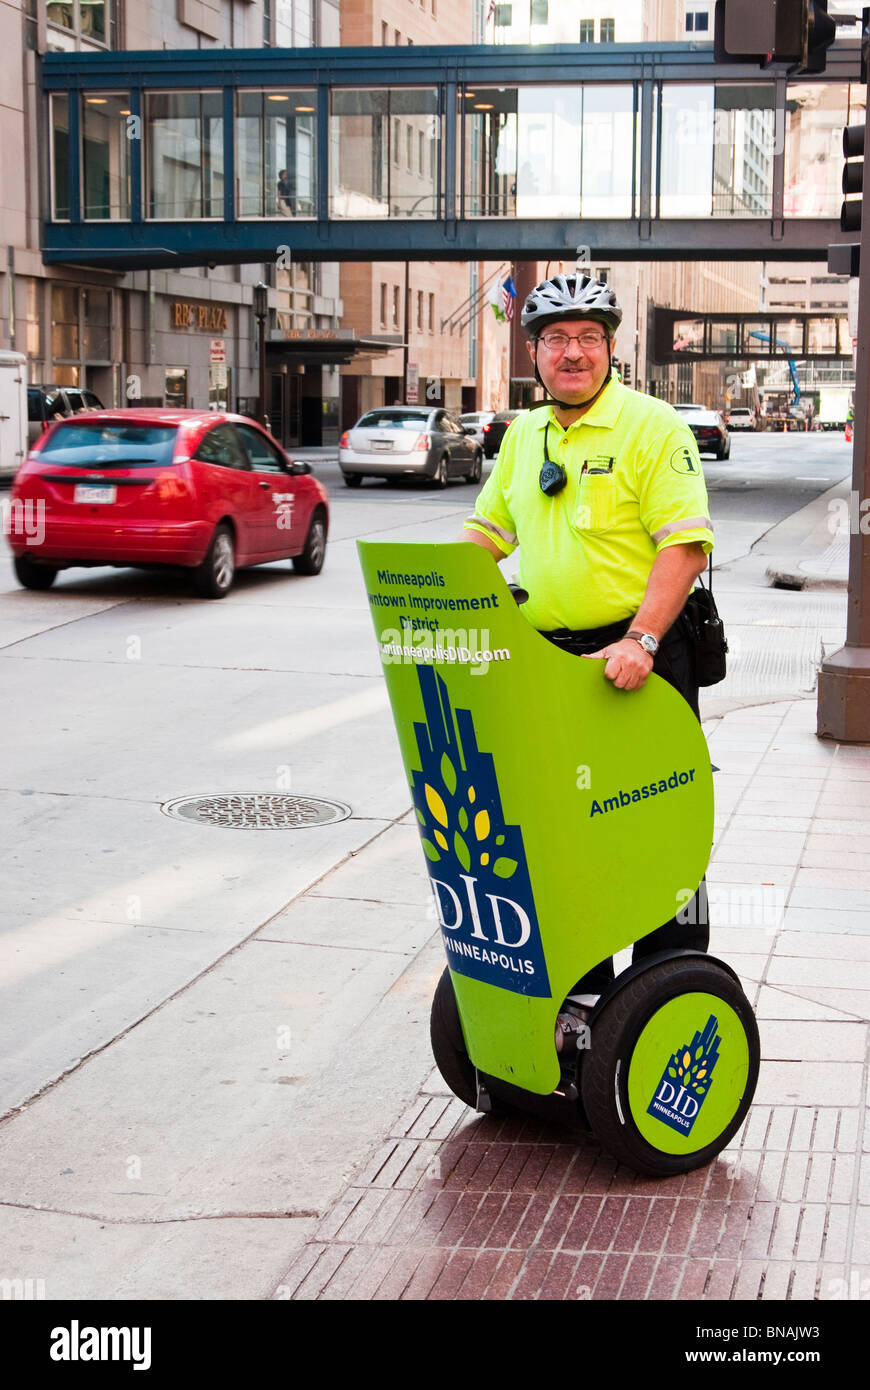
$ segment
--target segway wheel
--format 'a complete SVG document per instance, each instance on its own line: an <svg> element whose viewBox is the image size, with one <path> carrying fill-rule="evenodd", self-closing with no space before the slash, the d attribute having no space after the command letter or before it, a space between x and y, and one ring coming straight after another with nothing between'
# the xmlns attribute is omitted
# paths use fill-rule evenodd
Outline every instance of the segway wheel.
<svg viewBox="0 0 870 1390"><path fill-rule="evenodd" d="M449 969L445 968L437 986L431 1007L430 1024L430 1034L432 1050L436 1065L442 1077L454 1094L474 1109L477 1103L477 1081L476 1070L465 1048L455 995Z"/></svg>
<svg viewBox="0 0 870 1390"><path fill-rule="evenodd" d="M756 1021L749 1002L733 975L714 959L685 956L660 961L637 975L605 1002L592 1021L591 1046L583 1056L581 1079L582 1103L594 1134L607 1151L638 1173L654 1176L677 1175L708 1164L729 1142L747 1115L757 1081L760 1051Z"/></svg>

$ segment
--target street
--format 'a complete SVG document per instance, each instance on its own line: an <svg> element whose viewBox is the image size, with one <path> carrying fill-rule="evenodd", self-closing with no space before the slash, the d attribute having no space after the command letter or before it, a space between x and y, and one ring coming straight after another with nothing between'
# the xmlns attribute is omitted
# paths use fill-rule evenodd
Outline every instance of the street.
<svg viewBox="0 0 870 1390"><path fill-rule="evenodd" d="M323 453L312 464L331 494L331 529L323 575L302 579L285 562L242 573L226 600L213 604L191 597L185 577L109 569L64 571L47 594L18 589L5 551L0 592L0 640L5 673L3 1007L0 1013L0 1242L25 1254L28 1268L4 1273L44 1277L47 1298L268 1298L299 1249L430 1073L428 1009L443 957L356 555L357 538L445 542L455 539L478 489L462 483L442 491L367 481L358 492L344 489L334 454ZM845 636L846 587L771 588L767 568L799 565L830 548L826 494L851 475L851 450L837 434L734 435L730 460L704 462L717 537L715 591L731 648L727 681L701 694L707 732L728 713L790 699L813 701L815 665ZM303 829L232 828L171 818L161 808L181 797L275 792L329 799L350 808L347 818Z"/></svg>

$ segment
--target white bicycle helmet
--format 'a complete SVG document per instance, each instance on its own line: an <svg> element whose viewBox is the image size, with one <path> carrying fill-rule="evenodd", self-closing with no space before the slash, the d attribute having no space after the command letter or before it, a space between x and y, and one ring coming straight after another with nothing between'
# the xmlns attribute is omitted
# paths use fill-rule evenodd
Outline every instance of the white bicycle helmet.
<svg viewBox="0 0 870 1390"><path fill-rule="evenodd" d="M547 326L566 318L585 318L600 322L607 327L612 336L624 316L612 290L604 283L582 274L576 276L559 274L538 285L527 297L521 315L521 323L531 338L536 338Z"/></svg>

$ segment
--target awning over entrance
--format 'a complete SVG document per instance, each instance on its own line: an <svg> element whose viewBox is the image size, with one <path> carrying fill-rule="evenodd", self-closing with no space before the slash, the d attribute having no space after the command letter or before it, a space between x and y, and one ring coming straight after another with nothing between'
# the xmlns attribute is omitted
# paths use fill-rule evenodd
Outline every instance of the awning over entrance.
<svg viewBox="0 0 870 1390"><path fill-rule="evenodd" d="M273 330L266 342L267 361L273 366L297 364L328 365L346 365L354 361L369 360L404 347L404 342L401 334L387 334L369 337L360 337L351 329L294 329L290 330Z"/></svg>

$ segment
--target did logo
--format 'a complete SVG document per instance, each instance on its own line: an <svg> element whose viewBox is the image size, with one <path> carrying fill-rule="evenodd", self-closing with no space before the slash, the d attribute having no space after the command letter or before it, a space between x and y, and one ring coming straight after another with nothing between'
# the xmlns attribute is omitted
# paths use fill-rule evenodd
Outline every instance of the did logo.
<svg viewBox="0 0 870 1390"><path fill-rule="evenodd" d="M671 1056L666 1065L654 1096L647 1108L648 1113L682 1134L689 1134L709 1091L713 1072L719 1056L718 1019L711 1014L703 1030L695 1033L691 1043L678 1048Z"/></svg>
<svg viewBox="0 0 870 1390"><path fill-rule="evenodd" d="M454 971L528 996L549 997L550 989L520 826L505 824L493 757L479 750L470 710L452 710L445 681L429 667L417 669L426 721L414 725L422 769L413 773L413 798L449 965Z"/></svg>

